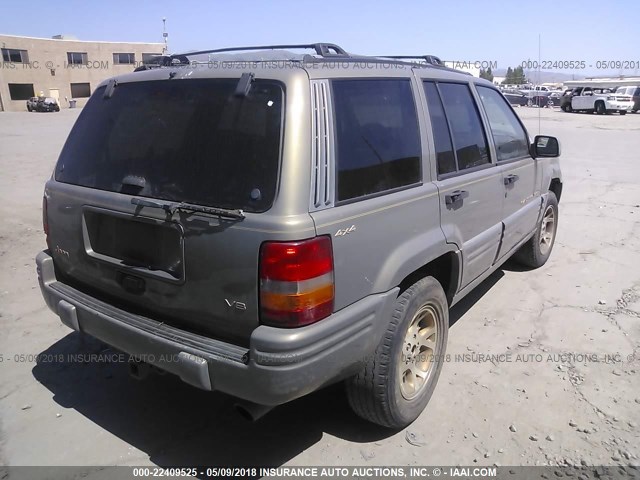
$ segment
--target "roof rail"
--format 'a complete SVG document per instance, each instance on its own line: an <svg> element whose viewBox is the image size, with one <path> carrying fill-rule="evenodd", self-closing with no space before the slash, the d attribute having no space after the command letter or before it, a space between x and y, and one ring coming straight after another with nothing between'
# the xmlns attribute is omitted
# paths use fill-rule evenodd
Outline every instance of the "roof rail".
<svg viewBox="0 0 640 480"><path fill-rule="evenodd" d="M251 46L243 47L232 47L215 49L190 52L186 52L179 54L174 54L170 56L173 58L177 58L205 54L231 52L241 51L264 50L302 49L311 49L315 50L316 54L323 57L336 56L350 56L347 52L339 46L331 43L315 43L311 44L300 44L278 45Z"/></svg>
<svg viewBox="0 0 640 480"><path fill-rule="evenodd" d="M445 66L445 63L438 57L434 55L380 55L377 57L396 59L420 59L431 65L440 66Z"/></svg>
<svg viewBox="0 0 640 480"><path fill-rule="evenodd" d="M195 51L160 56L160 61L154 64L137 68L135 71L140 71L161 66L165 67L185 65L191 64L188 57L199 55L232 52L268 50L311 49L321 58L314 57L310 55L305 55L305 61L315 61L339 59L346 59L356 61L360 60L373 59L369 61L378 61L383 62L387 59L399 62L411 60L422 60L427 65L454 71L454 69L448 68L440 58L434 55L384 55L362 56L354 55L350 54L338 45L331 43L314 43L310 44L291 44L236 47L232 47Z"/></svg>

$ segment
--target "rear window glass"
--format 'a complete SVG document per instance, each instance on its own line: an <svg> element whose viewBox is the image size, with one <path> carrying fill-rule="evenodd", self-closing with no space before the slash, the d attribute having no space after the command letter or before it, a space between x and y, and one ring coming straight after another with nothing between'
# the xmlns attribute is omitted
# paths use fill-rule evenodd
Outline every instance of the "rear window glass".
<svg viewBox="0 0 640 480"><path fill-rule="evenodd" d="M283 92L279 83L256 79L247 97L235 97L234 93L238 80L195 79L139 82L118 85L109 99L103 99L104 87L97 90L84 108L64 147L56 167L56 180L87 187L139 196L225 208L239 208L259 213L270 207L275 195L280 154L283 101Z"/></svg>

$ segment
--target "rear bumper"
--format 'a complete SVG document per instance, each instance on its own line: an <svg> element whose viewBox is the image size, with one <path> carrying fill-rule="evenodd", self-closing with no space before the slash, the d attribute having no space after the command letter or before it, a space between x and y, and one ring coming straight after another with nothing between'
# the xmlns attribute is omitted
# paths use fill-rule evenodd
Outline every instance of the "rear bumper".
<svg viewBox="0 0 640 480"><path fill-rule="evenodd" d="M611 101L607 101L605 102L606 108L607 110L624 111L631 111L633 108L633 102L623 102Z"/></svg>
<svg viewBox="0 0 640 480"><path fill-rule="evenodd" d="M57 281L52 257L45 251L38 254L36 261L40 287L47 305L70 328L90 335L120 350L178 376L184 381L201 389L221 391L246 400L265 405L278 405L302 396L336 380L354 373L365 357L372 354L388 323L397 295L397 288L382 294L372 295L313 325L294 329L282 329L261 325L252 332L248 348L224 342L178 329L149 318L129 313Z"/></svg>

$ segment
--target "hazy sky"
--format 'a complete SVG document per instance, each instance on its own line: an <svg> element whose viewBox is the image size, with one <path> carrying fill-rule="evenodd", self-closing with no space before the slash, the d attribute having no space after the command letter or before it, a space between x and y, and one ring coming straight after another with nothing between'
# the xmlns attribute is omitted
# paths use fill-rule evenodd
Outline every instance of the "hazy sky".
<svg viewBox="0 0 640 480"><path fill-rule="evenodd" d="M83 40L162 42L162 17L166 17L171 52L240 45L286 43L334 42L351 52L365 54L434 54L446 60L479 60L496 61L499 69L518 65L524 60L538 58L538 35L541 39L541 60L584 60L589 73L597 73L595 62L609 60L636 61L635 70L616 70L627 75L640 74L640 0L561 2L546 0L523 2L477 1L465 0L360 2L344 0L202 1L132 1L110 0L106 2L29 0L28 5L20 2L8 2L3 6L0 21L0 33L41 37L64 33L71 34Z"/></svg>

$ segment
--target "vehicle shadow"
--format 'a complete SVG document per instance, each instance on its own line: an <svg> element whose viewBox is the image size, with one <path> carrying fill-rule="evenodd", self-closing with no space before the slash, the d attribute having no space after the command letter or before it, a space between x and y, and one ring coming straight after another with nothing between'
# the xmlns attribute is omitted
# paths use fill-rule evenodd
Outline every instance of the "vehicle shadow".
<svg viewBox="0 0 640 480"><path fill-rule="evenodd" d="M140 382L128 376L128 365L124 357L95 339L73 332L40 353L41 362L32 369L34 378L53 393L53 400L63 408L71 408L127 443L149 455L151 462L160 466L191 465L208 465L280 466L321 440L324 433L359 443L372 442L389 436L397 432L370 424L356 417L350 410L341 384L331 386L295 401L276 408L253 424L235 412L233 398L217 392L206 392L187 385L171 374L152 374Z"/></svg>
<svg viewBox="0 0 640 480"><path fill-rule="evenodd" d="M507 269L505 264L494 272L470 292L461 300L451 308L449 318L450 327L457 323L464 314L474 305L499 281L505 276L503 269Z"/></svg>
<svg viewBox="0 0 640 480"><path fill-rule="evenodd" d="M334 385L290 403L278 407L255 423L250 423L234 411L234 398L215 392L206 392L187 385L171 374L153 374L141 382L129 377L126 357L93 338L72 332L39 354L41 360L32 370L34 378L53 393L53 400L63 408L71 408L135 448L146 453L154 464L165 467L180 465L209 465L280 466L320 441L325 433L356 443L370 443L390 436L398 432L370 424L358 418L350 410L341 384ZM504 274L499 269L451 310L451 324L455 324Z"/></svg>

